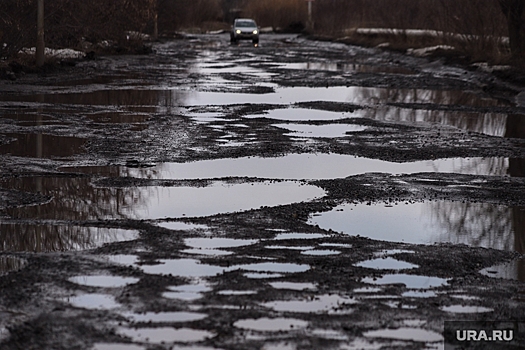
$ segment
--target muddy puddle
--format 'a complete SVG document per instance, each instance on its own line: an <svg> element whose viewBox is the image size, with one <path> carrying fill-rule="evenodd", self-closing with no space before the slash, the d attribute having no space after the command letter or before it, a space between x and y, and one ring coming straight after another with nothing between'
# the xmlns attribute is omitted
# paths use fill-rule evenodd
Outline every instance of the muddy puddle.
<svg viewBox="0 0 525 350"><path fill-rule="evenodd" d="M139 236L138 232L133 230L89 227L84 227L72 225L49 224L43 223L12 223L2 222L0 225L0 244L3 251L28 252L49 252L91 249L109 243L136 240Z"/></svg>
<svg viewBox="0 0 525 350"><path fill-rule="evenodd" d="M126 176L139 178L160 179L188 179L238 177L255 177L269 179L329 179L342 178L355 175L375 172L397 174L404 174L428 172L451 173L481 175L496 175L503 176L507 174L509 160L504 158L455 158L399 163L339 154L289 154L284 156L271 158L267 157L246 157L231 159L208 160L183 163L163 163L151 167L138 169L123 167L89 167L61 168L61 170L71 172L80 172L90 174L99 174L105 176Z"/></svg>
<svg viewBox="0 0 525 350"><path fill-rule="evenodd" d="M56 178L34 177L32 178L13 179L1 182L2 187L22 190L28 192L39 192L44 195L52 195L53 199L49 203L28 207L7 209L11 217L22 218L64 220L99 220L120 218L151 219L204 216L255 209L265 206L273 206L313 200L324 196L325 192L318 187L295 181L244 183L235 184L217 181L206 187L193 187L189 186L173 187L156 186L125 188L106 188L93 186L88 178Z"/></svg>
<svg viewBox="0 0 525 350"><path fill-rule="evenodd" d="M85 139L71 136L58 136L41 133L29 133L25 134L6 134L12 141L4 145L0 145L0 154L9 155L19 157L46 158L61 158L70 157L84 152Z"/></svg>
<svg viewBox="0 0 525 350"><path fill-rule="evenodd" d="M523 218L524 212L518 208L486 203L465 203L457 201L432 201L420 203L372 204L342 204L327 212L314 214L308 219L309 224L351 235L358 235L378 240L418 244L430 244L447 242L472 246L522 252L523 236L523 227L519 225Z"/></svg>

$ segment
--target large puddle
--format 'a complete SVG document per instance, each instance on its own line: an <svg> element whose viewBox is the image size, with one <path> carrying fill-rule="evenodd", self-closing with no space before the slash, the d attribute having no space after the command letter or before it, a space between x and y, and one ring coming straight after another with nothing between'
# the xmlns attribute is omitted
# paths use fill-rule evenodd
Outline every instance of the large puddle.
<svg viewBox="0 0 525 350"><path fill-rule="evenodd" d="M403 174L431 172L502 176L507 174L509 166L509 160L505 158L455 158L399 163L391 162L348 155L332 154L289 154L285 156L272 158L254 157L248 157L229 159L208 160L184 163L164 163L148 168L108 167L90 167L60 168L65 171L98 174L105 176L121 176L156 179L190 179L236 177L254 177L270 179L333 179L373 172L397 174Z"/></svg>
<svg viewBox="0 0 525 350"><path fill-rule="evenodd" d="M53 199L48 203L40 205L7 209L9 214L17 218L68 220L89 220L122 218L135 219L152 219L203 216L256 209L265 206L274 206L306 201L325 196L325 192L317 187L294 181L230 184L218 181L207 187L163 187L99 188L92 186L89 179L81 178L58 178L35 177L12 179L1 183L2 186L35 193L40 191L44 195L52 195Z"/></svg>
<svg viewBox="0 0 525 350"><path fill-rule="evenodd" d="M392 205L378 204L369 205L363 204L345 204L337 206L332 211L312 215L307 223L351 235L358 235L378 240L420 244L428 244L448 242L473 246L498 249L511 251L516 250L521 252L523 245L523 235L524 229L521 225L524 221L525 211L516 208L486 203L467 203L451 201L437 201L431 202Z"/></svg>
<svg viewBox="0 0 525 350"><path fill-rule="evenodd" d="M75 137L57 136L39 133L35 134L6 134L15 140L11 142L0 146L0 154L8 154L14 156L40 158L58 158L69 157L83 152L83 146L85 143L85 139Z"/></svg>
<svg viewBox="0 0 525 350"><path fill-rule="evenodd" d="M87 91L83 93L67 93L20 95L6 95L0 96L0 101L6 101L63 104L138 106L164 106L169 107L207 105L258 104L291 104L301 102L321 101L349 103L364 106L374 106L389 103L416 103L423 104L430 103L446 105L453 105L483 107L501 105L497 99L483 98L476 94L462 91L429 90L419 89L396 89L365 87L347 87L343 86L318 88L314 87L286 87L270 86L276 88L274 93L258 94L229 92L192 91L188 90L163 88L159 89L132 89Z"/></svg>

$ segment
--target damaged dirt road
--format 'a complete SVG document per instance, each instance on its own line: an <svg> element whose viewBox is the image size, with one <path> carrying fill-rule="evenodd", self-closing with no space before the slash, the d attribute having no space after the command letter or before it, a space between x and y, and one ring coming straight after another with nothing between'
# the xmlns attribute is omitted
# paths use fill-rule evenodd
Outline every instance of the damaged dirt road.
<svg viewBox="0 0 525 350"><path fill-rule="evenodd" d="M266 349L442 349L445 320L525 321L525 264L518 258L525 250L525 108L519 103L519 90L482 71L445 65L434 60L334 43L310 41L290 35L264 35L258 48L247 43L231 46L227 34L194 36L153 44L154 53L146 56L106 57L78 63L73 69L39 76L31 75L0 84L0 240L0 349ZM510 344L522 347L525 341L518 333Z"/></svg>

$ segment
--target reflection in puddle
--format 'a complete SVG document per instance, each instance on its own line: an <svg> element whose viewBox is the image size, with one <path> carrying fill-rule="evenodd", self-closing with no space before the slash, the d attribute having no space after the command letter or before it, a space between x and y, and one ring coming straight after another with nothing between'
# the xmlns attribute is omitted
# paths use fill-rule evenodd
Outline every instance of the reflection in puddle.
<svg viewBox="0 0 525 350"><path fill-rule="evenodd" d="M271 86L275 88L275 92L262 94L241 93L237 91L227 92L217 92L170 89L141 89L137 88L129 89L103 90L73 93L67 93L20 95L0 95L0 101L27 102L50 104L71 104L117 106L145 106L172 107L206 105L259 104L282 104L287 105L292 103L318 101L341 102L366 106L390 103L433 103L445 105L484 107L501 105L499 101L495 99L483 98L474 93L462 91L410 89L398 89L363 87L350 87L340 86L323 88L315 87L285 87ZM239 87L233 87L236 91Z"/></svg>
<svg viewBox="0 0 525 350"><path fill-rule="evenodd" d="M25 259L15 257L7 256L0 256L0 275L6 274L13 271L17 271L20 270L26 266L27 262Z"/></svg>
<svg viewBox="0 0 525 350"><path fill-rule="evenodd" d="M129 284L134 284L140 280L137 278L128 277L112 276L101 275L97 276L77 276L67 279L71 282L78 284L87 286L100 287L110 287L112 288L123 287Z"/></svg>
<svg viewBox="0 0 525 350"><path fill-rule="evenodd" d="M467 203L447 201L430 202L409 204L402 204L386 207L382 204L369 205L363 204L356 205L346 204L338 206L328 212L313 215L307 222L312 225L317 225L326 230L330 229L352 235L359 235L378 240L422 244L428 244L444 242L505 250L514 250L520 248L514 238L520 228L515 228L512 219L515 214L514 208L486 203Z"/></svg>
<svg viewBox="0 0 525 350"><path fill-rule="evenodd" d="M190 284L186 285L172 286L168 287L169 292L165 292L161 295L168 299L177 299L189 301L197 300L203 297L203 294L212 290L206 283L201 283L197 284Z"/></svg>
<svg viewBox="0 0 525 350"><path fill-rule="evenodd" d="M245 273L244 276L251 279L262 279L279 278L283 276L282 274L278 273Z"/></svg>
<svg viewBox="0 0 525 350"><path fill-rule="evenodd" d="M123 313L122 315L127 318L134 322L142 322L146 323L150 322L159 323L187 322L195 321L204 319L209 315L205 314L189 312L161 312L157 313L153 312L148 312L143 314Z"/></svg>
<svg viewBox="0 0 525 350"><path fill-rule="evenodd" d="M16 140L8 144L0 146L0 154L8 154L19 157L48 158L55 158L70 157L82 153L85 139L73 137L59 136L44 134L8 134L5 136L15 137Z"/></svg>
<svg viewBox="0 0 525 350"><path fill-rule="evenodd" d="M5 223L0 223L0 245L4 251L52 252L57 251L80 250L91 249L107 243L135 240L139 237L139 233L135 231L119 229L87 227L45 224ZM34 210L35 206L30 208Z"/></svg>
<svg viewBox="0 0 525 350"><path fill-rule="evenodd" d="M233 324L234 327L246 329L256 331L263 331L274 332L295 330L299 330L308 326L308 322L302 320L290 318L260 318L258 319L246 319L237 321Z"/></svg>
<svg viewBox="0 0 525 350"><path fill-rule="evenodd" d="M1 185L29 192L40 192L45 195L54 195L51 203L35 206L7 209L9 214L18 218L45 219L81 220L127 218L136 219L153 219L169 217L203 216L254 209L264 206L275 206L307 201L324 196L325 191L315 186L293 181L228 184L220 181L206 187L166 187L98 188L91 185L88 179L82 178L37 178L10 179Z"/></svg>
<svg viewBox="0 0 525 350"><path fill-rule="evenodd" d="M273 109L264 114L257 114L245 116L245 118L262 118L291 121L324 121L341 119L355 117L352 113L336 112L324 110L301 108L287 108L285 109ZM339 128L339 134L341 134L341 128L347 128L342 124L336 124ZM288 128L288 124L279 124L274 126ZM306 127L315 127L311 125L303 125ZM293 124L293 127L301 125L299 124Z"/></svg>
<svg viewBox="0 0 525 350"><path fill-rule="evenodd" d="M93 349L91 350L146 350L146 348L145 347L129 343L95 343Z"/></svg>
<svg viewBox="0 0 525 350"><path fill-rule="evenodd" d="M299 137L330 138L334 138L348 136L347 133L352 132L364 131L367 127L362 126L358 125L346 124L337 124L319 125L297 124L275 124L271 126L289 130L291 132L286 132L285 134L292 137Z"/></svg>
<svg viewBox="0 0 525 350"><path fill-rule="evenodd" d="M283 69L300 70L310 70L325 71L351 73L375 73L411 75L417 73L409 68L402 67L384 66L377 66L357 64L326 62L298 62L296 63L280 63L276 64L277 68Z"/></svg>
<svg viewBox="0 0 525 350"><path fill-rule="evenodd" d="M231 268L231 270L241 269L244 270L256 272L262 272L285 273L297 273L304 272L310 269L310 265L289 263L280 263L270 262L268 263L260 263L250 264L236 265Z"/></svg>
<svg viewBox="0 0 525 350"><path fill-rule="evenodd" d="M432 331L416 328L403 327L396 329L387 329L372 331L365 332L363 335L366 337L377 338L383 338L401 340L415 341L420 342L440 342L444 340L441 334Z"/></svg>
<svg viewBox="0 0 525 350"><path fill-rule="evenodd" d="M102 167L90 167L62 168L63 171L68 171L90 173L96 172L108 176L126 176L139 178L162 179L190 179L236 177L255 177L269 179L332 179L374 172L397 174L407 174L429 172L452 173L480 175L505 176L509 166L508 159L502 158L453 158L400 163L336 154L306 154L290 154L280 157L267 158L259 157L245 157L241 158L208 160L184 163L164 163L148 168Z"/></svg>
<svg viewBox="0 0 525 350"><path fill-rule="evenodd" d="M273 288L278 289L301 290L313 290L317 289L316 285L313 283L309 283L289 282L270 282L269 285Z"/></svg>
<svg viewBox="0 0 525 350"><path fill-rule="evenodd" d="M403 284L409 289L424 289L444 286L448 284L446 279L435 277L414 275L402 274L390 274L377 279L368 277L362 279L362 282L372 284L377 284L381 285L390 284Z"/></svg>
<svg viewBox="0 0 525 350"><path fill-rule="evenodd" d="M525 259L517 259L506 263L486 268L479 272L484 275L495 278L500 278L504 279L517 280L521 282L525 282Z"/></svg>
<svg viewBox="0 0 525 350"><path fill-rule="evenodd" d="M257 294L257 291L245 290L222 290L218 292L217 293L217 294L222 295L232 296L243 295L252 295Z"/></svg>
<svg viewBox="0 0 525 350"><path fill-rule="evenodd" d="M273 239L274 240L294 240L299 239L301 240L316 239L328 237L330 236L322 234L314 233L281 233L276 235Z"/></svg>
<svg viewBox="0 0 525 350"><path fill-rule="evenodd" d="M164 343L181 342L198 342L214 336L214 334L210 332L202 330L198 330L187 328L181 328L177 329L169 327L159 327L157 328L140 328L136 329L124 328L119 328L118 333L124 336L129 337L134 341L139 342L158 344Z"/></svg>
<svg viewBox="0 0 525 350"><path fill-rule="evenodd" d="M211 265L201 264L199 260L189 259L165 260L159 260L160 264L154 265L143 265L140 267L145 273L152 274L162 274L166 275L171 274L175 276L188 277L201 277L214 276L222 273L226 271L226 268Z"/></svg>
<svg viewBox="0 0 525 350"><path fill-rule="evenodd" d="M418 265L413 264L388 257L389 258L381 258L370 260L365 261L354 264L354 266L380 270L385 269L397 270L418 268Z"/></svg>
<svg viewBox="0 0 525 350"><path fill-rule="evenodd" d="M115 301L115 300L112 296L104 294L86 294L67 298L64 300L69 303L75 307L88 309L101 310L105 310L114 309L120 307L121 305Z"/></svg>
<svg viewBox="0 0 525 350"><path fill-rule="evenodd" d="M322 256L337 255L341 254L341 252L336 250L323 250L320 249L316 250L306 250L301 252L301 254L305 255L318 256Z"/></svg>
<svg viewBox="0 0 525 350"><path fill-rule="evenodd" d="M493 309L480 306L475 306L455 305L452 305L448 306L440 307L441 310L446 312L453 313L485 313L494 311Z"/></svg>
<svg viewBox="0 0 525 350"><path fill-rule="evenodd" d="M316 313L334 311L349 305L357 303L357 301L352 299L346 298L336 295L323 294L325 295L316 295L315 297L302 300L273 301L262 304L265 307L270 308L276 311L288 312L309 313L309 312Z"/></svg>
<svg viewBox="0 0 525 350"><path fill-rule="evenodd" d="M205 225L194 224L190 223L182 222L160 222L156 224L158 225L157 226L165 228L171 230L184 230L203 229L208 229L209 227Z"/></svg>
<svg viewBox="0 0 525 350"><path fill-rule="evenodd" d="M402 293L401 297L418 298L429 298L437 296L437 295L435 292L431 291L409 291Z"/></svg>
<svg viewBox="0 0 525 350"><path fill-rule="evenodd" d="M117 112L100 112L102 113L87 114L86 116L95 122L100 123L127 123L131 124L136 123L143 123L147 121L150 117L150 116L146 114L132 114L128 112L127 113Z"/></svg>

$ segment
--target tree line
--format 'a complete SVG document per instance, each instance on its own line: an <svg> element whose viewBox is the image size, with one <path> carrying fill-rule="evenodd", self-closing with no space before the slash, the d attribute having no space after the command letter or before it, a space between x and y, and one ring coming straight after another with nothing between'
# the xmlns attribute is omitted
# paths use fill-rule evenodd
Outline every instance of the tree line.
<svg viewBox="0 0 525 350"><path fill-rule="evenodd" d="M45 0L45 46L57 48L93 49L90 45L111 42L116 49L126 51L133 43L128 32L135 32L166 35L182 29L202 30L227 29L233 18L240 16L253 17L262 26L300 31L306 27L307 17L307 3L302 0L87 0ZM469 45L477 47L479 51L490 51L493 56L506 56L511 50L515 57L521 57L525 52L525 0L517 0L412 0L316 0L313 4L314 34L343 36L352 28L430 29L448 33L460 33L470 40ZM24 47L35 47L36 37L37 0L1 0L0 5L0 59L12 58ZM509 42L502 46L500 42L487 46L489 38L509 37Z"/></svg>

